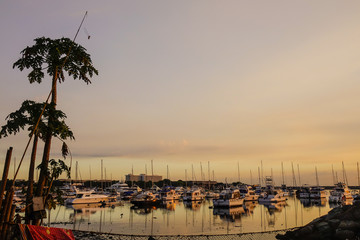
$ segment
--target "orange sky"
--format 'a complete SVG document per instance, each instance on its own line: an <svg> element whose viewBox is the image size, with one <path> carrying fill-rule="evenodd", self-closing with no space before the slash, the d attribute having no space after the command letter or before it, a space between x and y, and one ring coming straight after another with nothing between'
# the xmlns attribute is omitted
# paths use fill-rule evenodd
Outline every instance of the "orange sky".
<svg viewBox="0 0 360 240"><path fill-rule="evenodd" d="M12 69L12 63L20 56L19 52L37 37L73 37L85 11L89 14L76 41L88 50L99 73L90 85L69 79L59 86L58 107L68 115L67 121L75 135L76 141L69 143L75 161L79 161L82 178L88 178L91 167L93 178L99 178L100 159L104 160L108 175L119 180L134 167L134 173L144 173L146 164L150 170L150 160L154 159L155 173L165 176L168 164L172 179L184 179L185 168L190 173L193 164L199 178L201 162L207 177L208 161L218 180L230 179L237 180L237 162L241 167L241 177L249 182L251 168L254 183L261 160L268 175L273 167L277 182L281 182L281 162L284 162L287 183L291 183L291 162L299 166L304 182L315 183L314 168L318 168L320 183L332 184L331 165L342 177L341 162L344 161L350 184L357 184L356 164L360 157L360 93L359 71L360 39L360 1L315 1L202 1L174 2L154 1L110 1L105 4L97 1L66 2L55 9L52 4L38 1L17 2L3 1L0 8L0 29L3 37L0 49L0 69L2 73L0 84L0 124L4 125L7 114L17 109L25 98L44 102L50 88L48 78L41 84L30 85L26 78L27 73ZM14 146L14 155L18 162L26 143L25 134L0 140L0 159L5 158L7 147ZM21 178L27 177L28 156L20 173ZM58 144L55 140L52 158L59 158ZM86 31L91 35L89 41Z"/></svg>

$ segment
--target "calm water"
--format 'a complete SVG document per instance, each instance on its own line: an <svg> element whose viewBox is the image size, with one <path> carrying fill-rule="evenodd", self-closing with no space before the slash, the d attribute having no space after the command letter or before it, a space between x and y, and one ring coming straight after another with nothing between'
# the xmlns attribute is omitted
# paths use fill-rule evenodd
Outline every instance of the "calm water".
<svg viewBox="0 0 360 240"><path fill-rule="evenodd" d="M58 206L56 209L51 211L50 220L51 227L60 227L78 230L126 234L134 234L175 235L240 233L278 230L301 226L306 224L318 217L326 214L335 206L328 203L326 199L315 202L308 200L300 200L290 196L289 199L284 203L269 205L264 205L256 203L246 203L245 207L240 207L228 209L220 209L212 208L212 201L207 200L201 203L197 202L188 203L182 202L169 202L165 208L135 209L131 208L132 204L126 202L121 206L106 207L102 208L93 205L89 206L75 206L75 209L62 206Z"/></svg>

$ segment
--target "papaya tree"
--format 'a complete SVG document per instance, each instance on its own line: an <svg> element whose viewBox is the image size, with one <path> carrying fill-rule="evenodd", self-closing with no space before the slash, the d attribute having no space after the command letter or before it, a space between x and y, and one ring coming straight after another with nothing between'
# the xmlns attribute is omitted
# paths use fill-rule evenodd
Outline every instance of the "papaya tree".
<svg viewBox="0 0 360 240"><path fill-rule="evenodd" d="M51 103L56 110L57 98L57 83L65 82L65 76L67 75L72 78L81 80L88 84L92 83L90 79L94 74L98 75L98 70L93 66L91 58L84 47L74 42L68 38L53 39L42 37L34 40L35 44L21 51L21 57L13 64L13 68L18 68L21 72L25 69L30 69L30 72L27 77L30 83L41 83L45 76L45 71L51 78ZM45 183L50 154L51 142L53 135L49 130L45 137L45 142L39 179L38 183L38 187L36 191L36 196L42 196ZM50 115L47 125L50 126L54 121L54 117Z"/></svg>
<svg viewBox="0 0 360 240"><path fill-rule="evenodd" d="M37 103L33 101L27 100L24 101L19 109L11 113L6 117L7 123L1 127L0 138L13 134L15 135L26 127L29 132L29 137L34 132L32 149L30 161L28 180L28 185L26 197L26 206L31 206L33 195L33 191L34 173L36 156L38 141L39 138L44 141L48 131L52 132L53 136L57 137L61 140L74 139L73 133L63 120L66 118L66 114L59 110L55 110L51 104L46 106L38 124L38 120L44 108L44 103ZM30 207L26 207L25 218L26 223L29 223L30 218L29 218L31 210ZM53 125L48 126L47 124L50 114L54 117ZM66 147L62 148L66 150ZM36 126L36 130L34 130Z"/></svg>

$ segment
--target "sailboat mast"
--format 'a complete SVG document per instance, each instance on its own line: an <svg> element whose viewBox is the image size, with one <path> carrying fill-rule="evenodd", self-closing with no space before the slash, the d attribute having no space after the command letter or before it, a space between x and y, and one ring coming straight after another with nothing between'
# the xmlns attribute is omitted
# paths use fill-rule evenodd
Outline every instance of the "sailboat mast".
<svg viewBox="0 0 360 240"><path fill-rule="evenodd" d="M92 188L92 183L91 170L91 165L89 165L89 170L90 184L90 188Z"/></svg>
<svg viewBox="0 0 360 240"><path fill-rule="evenodd" d="M239 161L238 163L238 167L237 165L238 169L238 181L240 185L240 174Z"/></svg>
<svg viewBox="0 0 360 240"><path fill-rule="evenodd" d="M264 185L264 181L263 168L263 163L261 159L261 185L263 186Z"/></svg>
<svg viewBox="0 0 360 240"><path fill-rule="evenodd" d="M186 189L187 187L187 169L185 169L185 179Z"/></svg>
<svg viewBox="0 0 360 240"><path fill-rule="evenodd" d="M258 167L258 181L260 186L262 186L261 183L260 168L260 167Z"/></svg>
<svg viewBox="0 0 360 240"><path fill-rule="evenodd" d="M131 180L131 185L133 188L134 183L133 185L134 177L133 164L132 166L132 175L131 173L132 177L131 175L132 182Z"/></svg>
<svg viewBox="0 0 360 240"><path fill-rule="evenodd" d="M210 163L208 160L208 172L209 186L209 191L210 189L211 184L210 173Z"/></svg>
<svg viewBox="0 0 360 240"><path fill-rule="evenodd" d="M292 168L293 182L293 186L296 187L296 179L293 165L293 161L291 164L292 164Z"/></svg>
<svg viewBox="0 0 360 240"><path fill-rule="evenodd" d="M250 170L250 184L253 185L252 174L251 168Z"/></svg>
<svg viewBox="0 0 360 240"><path fill-rule="evenodd" d="M332 165L332 172L333 184L336 184L334 171L333 164Z"/></svg>
<svg viewBox="0 0 360 240"><path fill-rule="evenodd" d="M342 160L343 174L344 182L347 186L348 184L348 182L346 173L344 165L344 163Z"/></svg>
<svg viewBox="0 0 360 240"><path fill-rule="evenodd" d="M316 185L319 186L319 180L318 176L317 167L315 167L316 177Z"/></svg>
<svg viewBox="0 0 360 240"><path fill-rule="evenodd" d="M151 160L151 166L152 176L151 180L152 186L152 190L154 185L153 180L154 175L153 172L153 160Z"/></svg>
<svg viewBox="0 0 360 240"><path fill-rule="evenodd" d="M301 186L301 182L300 173L299 164L297 164L298 176L298 180L299 186Z"/></svg>
<svg viewBox="0 0 360 240"><path fill-rule="evenodd" d="M358 182L358 186L360 186L360 179L359 168L359 164L357 161L357 170Z"/></svg>
<svg viewBox="0 0 360 240"><path fill-rule="evenodd" d="M103 190L103 161L101 158L101 187Z"/></svg>
<svg viewBox="0 0 360 240"><path fill-rule="evenodd" d="M281 162L282 172L282 185L285 185L284 172L283 166L283 162Z"/></svg>
<svg viewBox="0 0 360 240"><path fill-rule="evenodd" d="M78 161L76 161L76 168L75 166L76 172L75 177L76 183L78 180Z"/></svg>

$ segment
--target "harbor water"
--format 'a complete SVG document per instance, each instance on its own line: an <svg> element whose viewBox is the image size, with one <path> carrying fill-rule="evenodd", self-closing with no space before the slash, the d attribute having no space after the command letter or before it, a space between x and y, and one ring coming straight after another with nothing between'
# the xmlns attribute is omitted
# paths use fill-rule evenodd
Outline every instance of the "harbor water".
<svg viewBox="0 0 360 240"><path fill-rule="evenodd" d="M256 232L262 232L280 230L303 226L314 219L326 214L333 208L339 205L330 205L326 198L320 200L300 199L290 196L286 202L265 205L254 202L246 202L243 207L227 208L214 208L211 200L187 202L177 201L171 201L162 207L136 208L129 202L116 203L102 207L98 204L92 204L65 206L60 205L48 214L51 217L46 220L48 226L66 228L75 230L79 230L119 234L138 235L198 235L233 234Z"/></svg>

